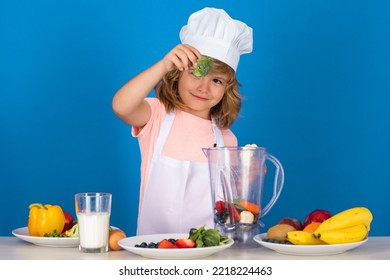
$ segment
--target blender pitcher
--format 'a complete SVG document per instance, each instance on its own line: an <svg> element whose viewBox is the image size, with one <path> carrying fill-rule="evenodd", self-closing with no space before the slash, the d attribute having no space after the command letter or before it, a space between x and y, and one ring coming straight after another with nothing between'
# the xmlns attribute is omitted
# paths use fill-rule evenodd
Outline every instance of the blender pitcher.
<svg viewBox="0 0 390 280"><path fill-rule="evenodd" d="M254 236L260 233L260 221L269 211L278 199L283 187L284 181L284 171L280 162L273 156L267 153L265 148L249 145L242 147L220 147L204 148L203 151L208 159L211 187L211 193L214 212L214 221L215 227L222 234L227 236L235 241L235 247L249 247L258 245L253 239ZM272 197L266 206L262 208L262 199L264 184L264 177L267 172L266 161L269 161L276 167L273 185L273 193Z"/></svg>

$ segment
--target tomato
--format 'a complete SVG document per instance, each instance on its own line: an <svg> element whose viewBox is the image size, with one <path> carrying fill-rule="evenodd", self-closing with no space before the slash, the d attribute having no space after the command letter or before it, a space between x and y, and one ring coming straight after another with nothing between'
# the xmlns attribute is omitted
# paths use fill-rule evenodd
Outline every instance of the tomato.
<svg viewBox="0 0 390 280"><path fill-rule="evenodd" d="M74 220L71 214L65 211L63 211L63 213L65 217L65 221L64 228L62 232L64 232L72 228L74 224Z"/></svg>

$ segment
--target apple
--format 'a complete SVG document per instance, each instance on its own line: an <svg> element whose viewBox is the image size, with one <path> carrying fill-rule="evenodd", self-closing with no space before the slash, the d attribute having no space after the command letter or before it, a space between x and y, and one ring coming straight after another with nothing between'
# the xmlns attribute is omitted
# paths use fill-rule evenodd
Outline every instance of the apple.
<svg viewBox="0 0 390 280"><path fill-rule="evenodd" d="M287 224L292 226L297 230L303 230L303 226L301 222L298 219L289 217L284 217L286 218L281 219L278 224Z"/></svg>
<svg viewBox="0 0 390 280"><path fill-rule="evenodd" d="M65 222L64 226L63 231L64 232L72 228L74 224L74 220L71 214L65 211L63 211L63 213L65 217Z"/></svg>
<svg viewBox="0 0 390 280"><path fill-rule="evenodd" d="M315 210L314 210L308 214L304 221L304 225L302 226L306 227L309 223L310 224L314 222L319 222L321 223L326 220L330 218L332 215L329 211L321 209L317 209Z"/></svg>

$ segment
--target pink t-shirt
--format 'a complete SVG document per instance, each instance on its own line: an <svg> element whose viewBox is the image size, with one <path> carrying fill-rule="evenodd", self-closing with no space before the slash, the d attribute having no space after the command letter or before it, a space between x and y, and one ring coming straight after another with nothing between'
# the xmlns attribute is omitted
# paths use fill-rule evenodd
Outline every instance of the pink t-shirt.
<svg viewBox="0 0 390 280"><path fill-rule="evenodd" d="M202 150L202 148L212 147L215 143L215 139L211 121L203 119L191 114L180 110L176 110L176 115L165 144L162 151L163 155L179 160L186 160L198 162L207 162L207 159ZM147 124L141 129L136 127L132 127L132 135L138 138L139 142L141 157L141 175L140 198L140 202L142 202L148 172L156 143L162 123L166 114L165 106L156 98L146 98L151 107L151 117ZM237 146L237 139L230 129L221 130L224 140L224 146Z"/></svg>

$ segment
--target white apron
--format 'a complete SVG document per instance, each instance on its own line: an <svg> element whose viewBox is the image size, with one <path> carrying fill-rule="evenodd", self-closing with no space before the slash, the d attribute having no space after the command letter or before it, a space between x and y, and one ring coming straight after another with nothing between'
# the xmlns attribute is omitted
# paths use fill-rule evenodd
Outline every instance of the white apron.
<svg viewBox="0 0 390 280"><path fill-rule="evenodd" d="M206 228L214 228L213 208L212 204L208 163L206 162L196 162L173 159L162 155L162 151L175 117L175 112L168 114L164 118L156 144L148 176L138 220L137 235L141 235L161 233L189 233L191 228L196 228L206 225ZM222 133L218 127L213 123L214 134L216 146L223 146L224 144Z"/></svg>

